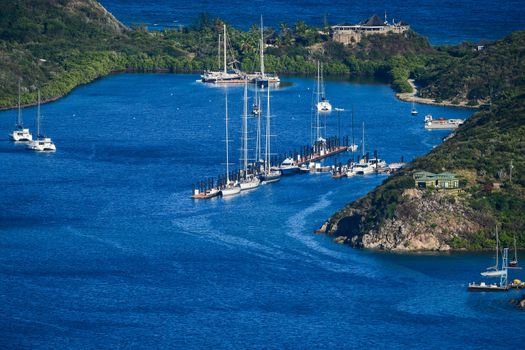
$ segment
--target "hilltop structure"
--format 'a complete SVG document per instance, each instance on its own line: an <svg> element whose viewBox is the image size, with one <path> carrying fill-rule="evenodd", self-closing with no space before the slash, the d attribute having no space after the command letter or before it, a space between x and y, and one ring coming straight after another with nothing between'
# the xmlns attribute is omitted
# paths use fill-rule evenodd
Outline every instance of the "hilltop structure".
<svg viewBox="0 0 525 350"><path fill-rule="evenodd" d="M368 19L360 22L359 24L343 24L332 26L332 37L334 41L347 45L352 45L361 41L364 36L373 35L392 33L403 33L409 30L410 26L406 23L402 21L389 23L386 14L383 22L377 15L374 15Z"/></svg>

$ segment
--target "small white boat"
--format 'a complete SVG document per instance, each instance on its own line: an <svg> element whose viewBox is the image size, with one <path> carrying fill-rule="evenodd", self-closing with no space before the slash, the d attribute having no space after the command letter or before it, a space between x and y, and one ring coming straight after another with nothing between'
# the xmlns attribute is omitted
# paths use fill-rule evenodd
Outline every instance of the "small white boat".
<svg viewBox="0 0 525 350"><path fill-rule="evenodd" d="M21 108L21 93L20 82L19 80L18 89L18 108L17 121L16 126L14 131L9 135L11 140L17 142L27 142L32 141L33 137L29 130L29 129L23 127L23 124Z"/></svg>
<svg viewBox="0 0 525 350"><path fill-rule="evenodd" d="M332 110L332 106L328 100L325 95L325 90L322 69L322 63L321 66L318 60L317 65L317 100L316 107L318 112L329 112Z"/></svg>
<svg viewBox="0 0 525 350"><path fill-rule="evenodd" d="M281 164L279 168L280 172L281 170L282 175L291 175L296 173L299 172L299 167L291 157L287 157Z"/></svg>
<svg viewBox="0 0 525 350"><path fill-rule="evenodd" d="M411 115L414 116L418 115L418 111L416 110L414 102L412 102L412 104Z"/></svg>
<svg viewBox="0 0 525 350"><path fill-rule="evenodd" d="M383 160L378 158L373 158L369 160L369 162L375 170L376 169L382 169L387 167L387 165L386 161Z"/></svg>
<svg viewBox="0 0 525 350"><path fill-rule="evenodd" d="M320 101L317 104L317 110L320 112L329 112L332 110L332 106L328 100L324 97L322 97Z"/></svg>
<svg viewBox="0 0 525 350"><path fill-rule="evenodd" d="M362 158L359 162L354 165L352 169L356 176L357 175L367 175L375 172L375 168L371 163L366 161Z"/></svg>
<svg viewBox="0 0 525 350"><path fill-rule="evenodd" d="M37 120L37 139L30 142L27 146L29 150L40 152L56 152L56 147L51 138L40 134L40 92L38 92Z"/></svg>

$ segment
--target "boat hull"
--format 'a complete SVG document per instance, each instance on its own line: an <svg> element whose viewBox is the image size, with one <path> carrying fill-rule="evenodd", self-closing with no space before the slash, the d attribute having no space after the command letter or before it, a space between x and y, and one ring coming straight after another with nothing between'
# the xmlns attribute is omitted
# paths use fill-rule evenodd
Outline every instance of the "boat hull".
<svg viewBox="0 0 525 350"><path fill-rule="evenodd" d="M233 187L225 188L221 190L221 194L224 198L225 197L236 195L240 193L241 191L241 187L237 186L235 186Z"/></svg>

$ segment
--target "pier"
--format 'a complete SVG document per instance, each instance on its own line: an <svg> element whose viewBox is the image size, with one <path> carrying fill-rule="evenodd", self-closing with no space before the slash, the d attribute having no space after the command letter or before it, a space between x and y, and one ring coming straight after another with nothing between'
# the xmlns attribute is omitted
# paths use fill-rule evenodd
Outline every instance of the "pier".
<svg viewBox="0 0 525 350"><path fill-rule="evenodd" d="M271 157L270 164L273 164L272 168L277 168L285 158L292 158L296 166L302 166L322 160L350 150L350 137L345 136L340 139L339 137L331 137L327 139L322 143L317 143L313 145L306 145L297 149L276 155ZM220 174L216 177L209 177L198 181L192 185L192 199L210 199L218 196L226 184L226 179L233 181L238 181L250 174L257 176L261 175L264 162L256 162L249 164L246 174L241 170L237 170L233 171L228 174ZM331 171L331 167L321 167L318 172L327 172Z"/></svg>

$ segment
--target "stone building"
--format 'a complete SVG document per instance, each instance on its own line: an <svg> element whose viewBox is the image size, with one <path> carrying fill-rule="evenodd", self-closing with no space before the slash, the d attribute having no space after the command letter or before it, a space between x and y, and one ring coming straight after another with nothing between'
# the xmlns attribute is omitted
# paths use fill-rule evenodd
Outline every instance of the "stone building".
<svg viewBox="0 0 525 350"><path fill-rule="evenodd" d="M376 14L368 19L357 24L343 24L332 26L332 38L334 41L342 43L346 45L352 45L360 42L363 36L392 33L403 33L409 30L410 28L408 24L402 21L389 23L386 19L386 14L383 22Z"/></svg>
<svg viewBox="0 0 525 350"><path fill-rule="evenodd" d="M456 190L460 187L458 179L455 174L446 172L437 174L432 173L424 171L414 172L413 176L415 183L415 187L422 189L430 188L448 190Z"/></svg>

